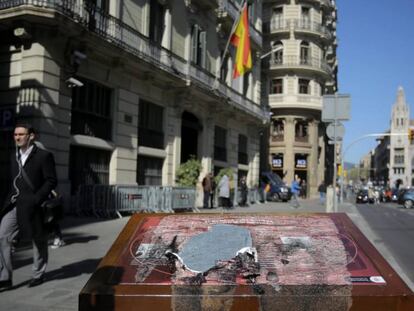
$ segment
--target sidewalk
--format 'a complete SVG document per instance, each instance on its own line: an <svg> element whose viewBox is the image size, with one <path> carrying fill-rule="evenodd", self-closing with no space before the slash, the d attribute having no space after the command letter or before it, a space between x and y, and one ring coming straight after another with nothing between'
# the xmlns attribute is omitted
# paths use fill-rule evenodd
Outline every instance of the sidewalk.
<svg viewBox="0 0 414 311"><path fill-rule="evenodd" d="M45 283L35 288L28 288L27 284L31 277L32 247L19 247L14 255L15 268L13 281L15 286L9 291L0 292L1 310L26 311L31 310L35 311L56 310L78 310L78 294L114 241L127 222L129 217L109 220L90 218L66 217L63 224L63 233L67 245L58 249L49 249L49 260L48 271L45 276ZM289 203L271 203L255 204L248 207L238 207L226 211L221 208L209 209L199 209L200 213L264 213L281 212L286 213L325 212L325 207L319 204L317 199L299 200L301 205L298 209L291 207ZM365 221L358 213L357 209L350 202L338 205L338 211L347 213L348 215L372 243L376 238ZM413 288L405 278L403 273L387 250L377 247L382 254L409 285Z"/></svg>

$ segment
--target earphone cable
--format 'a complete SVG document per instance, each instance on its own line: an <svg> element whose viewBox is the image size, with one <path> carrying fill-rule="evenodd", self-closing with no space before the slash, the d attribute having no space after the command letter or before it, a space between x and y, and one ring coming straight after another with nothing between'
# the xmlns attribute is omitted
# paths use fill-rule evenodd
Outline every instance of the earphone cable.
<svg viewBox="0 0 414 311"><path fill-rule="evenodd" d="M16 201L20 193L20 191L17 185L17 181L20 177L22 174L22 167L20 151L17 148L16 153L16 160L18 164L19 169L18 173L14 179L13 182L13 186L16 192L11 197L10 201L14 204Z"/></svg>

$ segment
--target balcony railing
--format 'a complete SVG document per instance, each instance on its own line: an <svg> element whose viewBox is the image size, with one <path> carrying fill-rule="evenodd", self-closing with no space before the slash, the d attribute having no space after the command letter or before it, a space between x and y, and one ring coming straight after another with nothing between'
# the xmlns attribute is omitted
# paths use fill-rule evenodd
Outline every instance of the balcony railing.
<svg viewBox="0 0 414 311"><path fill-rule="evenodd" d="M237 107L256 117L266 121L269 120L268 112L264 109L226 85L218 82L212 74L194 66L188 61L174 54L169 50L152 44L148 38L120 20L112 16L107 14L93 6L82 6L74 1L52 0L2 0L0 3L0 10L4 9L15 8L26 6L39 8L52 9L90 31L95 33L108 42L125 50L143 60L171 74L182 78L186 80L194 80L201 83L202 87L212 89L213 85L218 84L218 87L214 89L218 96L227 98L230 105Z"/></svg>
<svg viewBox="0 0 414 311"><path fill-rule="evenodd" d="M309 141L309 137L307 136L295 136L295 141L298 142L307 143Z"/></svg>
<svg viewBox="0 0 414 311"><path fill-rule="evenodd" d="M288 31L290 26L289 20L286 20L282 18L278 18L276 19L272 19L270 22L270 32L281 31Z"/></svg>
<svg viewBox="0 0 414 311"><path fill-rule="evenodd" d="M324 61L318 58L311 57L303 58L293 55L283 55L283 61L279 58L272 55L271 60L271 64L270 68L280 68L299 67L311 69L315 69L323 71L331 75L332 71L330 66Z"/></svg>
<svg viewBox="0 0 414 311"><path fill-rule="evenodd" d="M304 19L293 19L289 21L291 22L289 23L293 23L295 29L298 30L312 32L317 33L327 38L328 39L332 38L332 34L331 33L325 26L320 23L314 22Z"/></svg>
<svg viewBox="0 0 414 311"><path fill-rule="evenodd" d="M277 135L272 135L271 137L271 141L274 142L279 142L284 141L284 134L275 134Z"/></svg>
<svg viewBox="0 0 414 311"><path fill-rule="evenodd" d="M239 18L240 13L239 9L239 5L234 2L236 1L230 0L220 0L219 3L218 14L220 17L225 16L227 12L231 17L233 21ZM256 42L259 46L262 46L262 35L250 22L249 32L250 30L250 36L252 40Z"/></svg>
<svg viewBox="0 0 414 311"><path fill-rule="evenodd" d="M270 22L270 32L283 31L289 31L291 25L293 25L294 29L303 31L312 32L322 36L328 39L332 39L332 33L325 26L320 23L314 22L304 19L289 19L280 18L276 19L272 19Z"/></svg>

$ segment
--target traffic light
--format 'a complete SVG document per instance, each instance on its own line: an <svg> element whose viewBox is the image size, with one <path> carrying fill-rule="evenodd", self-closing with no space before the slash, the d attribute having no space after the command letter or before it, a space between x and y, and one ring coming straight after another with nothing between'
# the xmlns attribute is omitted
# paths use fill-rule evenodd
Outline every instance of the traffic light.
<svg viewBox="0 0 414 311"><path fill-rule="evenodd" d="M413 143L414 141L414 129L412 129L410 128L408 132L408 136L410 143Z"/></svg>

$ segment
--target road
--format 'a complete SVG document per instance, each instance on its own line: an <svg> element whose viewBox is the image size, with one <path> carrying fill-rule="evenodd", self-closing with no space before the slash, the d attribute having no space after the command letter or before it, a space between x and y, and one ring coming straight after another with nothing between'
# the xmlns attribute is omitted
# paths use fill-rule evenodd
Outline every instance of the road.
<svg viewBox="0 0 414 311"><path fill-rule="evenodd" d="M370 226L377 238L374 242L375 245L383 243L387 249L388 249L407 276L413 283L414 281L414 223L414 209L405 209L395 203L381 203L377 205L371 204L357 204L355 205L359 212Z"/></svg>

